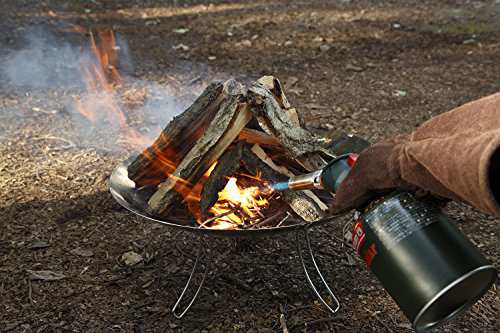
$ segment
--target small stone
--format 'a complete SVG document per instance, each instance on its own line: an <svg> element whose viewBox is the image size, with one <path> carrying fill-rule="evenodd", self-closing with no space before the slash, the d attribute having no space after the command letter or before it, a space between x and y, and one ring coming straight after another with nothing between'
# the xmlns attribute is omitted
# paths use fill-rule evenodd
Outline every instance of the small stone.
<svg viewBox="0 0 500 333"><path fill-rule="evenodd" d="M252 34L251 40L255 40L260 36L256 34L255 34L253 36Z"/></svg>
<svg viewBox="0 0 500 333"><path fill-rule="evenodd" d="M45 241L37 240L32 243L29 248L34 250L35 249L43 249L51 246Z"/></svg>
<svg viewBox="0 0 500 333"><path fill-rule="evenodd" d="M286 41L284 44L284 46L290 46L294 43L291 41Z"/></svg>
<svg viewBox="0 0 500 333"><path fill-rule="evenodd" d="M400 97L405 97L407 96L407 92L403 90L396 90L393 92L393 96Z"/></svg>
<svg viewBox="0 0 500 333"><path fill-rule="evenodd" d="M324 38L320 36L318 36L314 38L313 41L314 42L319 43L324 41Z"/></svg>
<svg viewBox="0 0 500 333"><path fill-rule="evenodd" d="M399 23L393 23L392 26L394 29L400 29L401 28L401 24Z"/></svg>
<svg viewBox="0 0 500 333"><path fill-rule="evenodd" d="M186 28L176 28L178 29L174 29L173 32L179 34L184 34L190 31L190 29Z"/></svg>
<svg viewBox="0 0 500 333"><path fill-rule="evenodd" d="M233 37L233 33L230 31L228 31L227 34L227 36L231 37L232 35Z"/></svg>
<svg viewBox="0 0 500 333"><path fill-rule="evenodd" d="M320 45L319 48L321 52L325 52L331 49L331 46L324 44L322 45Z"/></svg>
<svg viewBox="0 0 500 333"><path fill-rule="evenodd" d="M136 265L142 261L143 261L143 257L137 253L133 252L134 251L130 251L125 253L124 253L121 258L124 263L128 266L132 266Z"/></svg>
<svg viewBox="0 0 500 333"><path fill-rule="evenodd" d="M188 51L190 49L189 46L188 46L184 44L181 43L172 47L174 48L172 49L177 50Z"/></svg>
<svg viewBox="0 0 500 333"><path fill-rule="evenodd" d="M251 41L247 39L248 40L244 40L238 43L235 44L238 46L250 47L252 46L252 42Z"/></svg>

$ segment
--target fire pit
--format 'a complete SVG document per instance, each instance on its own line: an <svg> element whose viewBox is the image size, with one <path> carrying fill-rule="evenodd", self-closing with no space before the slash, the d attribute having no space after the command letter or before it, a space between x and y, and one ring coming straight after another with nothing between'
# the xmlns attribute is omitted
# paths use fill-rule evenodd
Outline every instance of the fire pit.
<svg viewBox="0 0 500 333"><path fill-rule="evenodd" d="M133 181L127 177L127 167L130 163L130 159L117 167L113 172L110 178L110 191L117 202L125 208L137 215L142 217L149 221L159 223L169 227L196 233L202 236L196 258L185 286L182 292L172 308L172 312L176 318L180 319L186 314L194 303L203 285L209 270L209 259L206 255L207 247L210 248L209 236L223 237L260 237L273 236L284 233L296 232L296 245L300 260L308 283L318 298L332 314L336 313L340 307L340 303L323 276L315 260L308 233L310 227L315 226L335 220L335 216L326 217L311 224L296 218L290 218L290 224L285 226L281 225L277 226L249 229L229 229L225 230L196 226L194 220L176 216L161 218L151 216L145 210L150 193L136 187ZM180 310L180 304L191 287L196 290L185 308ZM195 275L199 273L201 265L205 265L201 275L201 280L196 287L191 285ZM322 296L320 289L313 281L314 276L319 278L323 287L326 291L327 297ZM312 273L306 262L307 256L313 267ZM305 241L305 250L303 244L302 237ZM191 221L192 225L187 224L186 221ZM326 300L331 299L333 304Z"/></svg>
<svg viewBox="0 0 500 333"><path fill-rule="evenodd" d="M327 216L328 200L332 199L331 194L319 191L275 192L271 184L297 174L314 170L325 165L329 159L335 157L335 152L329 146L329 140L311 133L301 126L296 113L287 100L279 80L273 77L263 77L248 88L233 80L211 84L186 111L171 121L152 145L141 154L130 158L115 169L110 179L110 190L115 199L124 207L147 220L206 236L231 237L252 237L276 235L281 233L296 232L298 252L307 280L320 301L334 314L339 308L339 302L326 282L315 261L308 234L310 227L333 221L335 216ZM182 318L192 305L202 286L208 271L208 260L205 255L206 247L210 248L210 242L203 236L198 255L183 291L172 309L177 318ZM314 273L332 302L327 302L311 277ZM190 287L194 290L194 295L181 311L180 305ZM190 286L201 265L204 266L200 283L195 287ZM310 263L306 264L305 255ZM310 264L313 268L310 274Z"/></svg>

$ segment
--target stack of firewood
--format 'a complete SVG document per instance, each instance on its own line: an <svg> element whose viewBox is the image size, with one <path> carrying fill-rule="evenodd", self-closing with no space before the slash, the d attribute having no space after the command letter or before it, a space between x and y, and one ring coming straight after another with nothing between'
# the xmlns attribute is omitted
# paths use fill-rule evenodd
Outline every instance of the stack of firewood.
<svg viewBox="0 0 500 333"><path fill-rule="evenodd" d="M211 83L192 105L168 124L154 143L135 159L128 167L129 178L135 182L137 187L149 186L155 189L148 201L147 213L153 216L164 216L174 207L187 203L194 196L198 206L199 215L198 219L204 220L211 217L209 211L217 200L218 192L224 188L228 177L243 169L252 174L259 172L262 178L272 181L281 181L295 174L312 171L324 166L333 153L328 147L329 140L315 134L301 126L297 112L290 104L285 95L279 80L271 76L264 76L248 88L233 80ZM289 207L291 212L308 222L316 221L324 216L328 206L312 191L284 192L280 197ZM207 177L207 170L212 166L211 174Z"/></svg>

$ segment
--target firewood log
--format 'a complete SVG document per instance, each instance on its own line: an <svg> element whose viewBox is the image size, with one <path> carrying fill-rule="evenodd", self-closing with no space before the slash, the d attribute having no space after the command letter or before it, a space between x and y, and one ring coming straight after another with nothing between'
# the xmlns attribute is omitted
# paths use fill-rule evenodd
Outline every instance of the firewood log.
<svg viewBox="0 0 500 333"><path fill-rule="evenodd" d="M315 135L306 129L300 126L283 107L289 106L278 80L272 80L273 84L271 88L271 80L268 76L254 83L250 88L248 94L248 100L251 105L251 109L258 121L261 128L268 134L277 138L280 143L286 148L290 155L302 164L307 170L311 171L323 167L326 163L319 153L320 151L326 155L332 155L324 147L328 143L327 139ZM271 91L279 91L277 96Z"/></svg>
<svg viewBox="0 0 500 333"><path fill-rule="evenodd" d="M243 96L242 86L234 81L224 84L234 86L228 90L228 95L223 101L209 125L182 160L177 166L174 172L169 176L167 180L160 184L155 192L148 201L149 206L148 213L154 215L158 215L168 210L178 197L177 193L188 194L192 188L206 171L224 152L235 139L250 120L252 116L247 104L242 100Z"/></svg>
<svg viewBox="0 0 500 333"><path fill-rule="evenodd" d="M224 152L224 153L219 159L217 164L211 173L204 185L201 193L200 204L200 212L203 220L207 219L209 210L218 200L218 194L225 186L227 182L227 177L235 174L240 169L243 152L246 142L240 141L235 145Z"/></svg>
<svg viewBox="0 0 500 333"><path fill-rule="evenodd" d="M221 104L227 96L227 84L220 82L216 82L209 85L205 90L188 109L173 119L165 128L155 142L134 160L128 167L129 178L135 182L138 187L145 185L157 185L167 178L169 174L173 173L177 165L192 148L203 134L211 122L216 113L219 109Z"/></svg>
<svg viewBox="0 0 500 333"><path fill-rule="evenodd" d="M240 133L238 139L252 144L258 144L262 146L270 147L274 150L278 151L283 152L284 148L276 137L269 135L264 132L254 129L244 128Z"/></svg>

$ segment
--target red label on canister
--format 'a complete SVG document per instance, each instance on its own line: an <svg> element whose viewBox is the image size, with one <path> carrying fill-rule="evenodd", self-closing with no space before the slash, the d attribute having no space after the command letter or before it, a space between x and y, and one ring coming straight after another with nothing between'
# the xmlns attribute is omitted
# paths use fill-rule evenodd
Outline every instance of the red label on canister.
<svg viewBox="0 0 500 333"><path fill-rule="evenodd" d="M355 250L358 254L359 256L360 250L366 240L366 236L362 226L361 222L357 222L354 227L352 238L353 246Z"/></svg>
<svg viewBox="0 0 500 333"><path fill-rule="evenodd" d="M374 243L372 243L367 250L364 255L364 259L369 269L370 267L371 269L372 262L377 253L376 247Z"/></svg>

